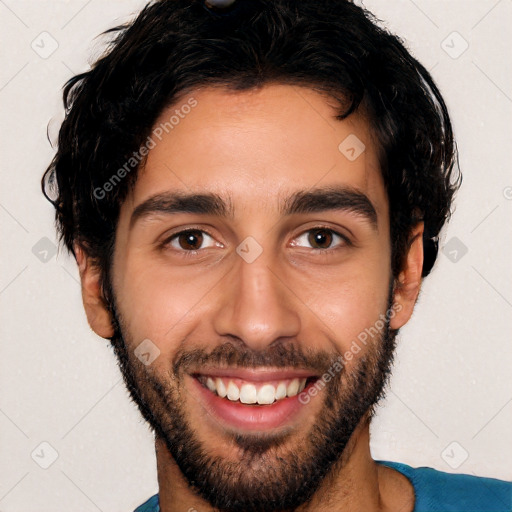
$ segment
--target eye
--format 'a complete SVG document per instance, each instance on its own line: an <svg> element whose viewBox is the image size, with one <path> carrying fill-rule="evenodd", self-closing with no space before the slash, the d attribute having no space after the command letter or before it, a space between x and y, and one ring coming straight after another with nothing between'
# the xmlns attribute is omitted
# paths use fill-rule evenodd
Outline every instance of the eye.
<svg viewBox="0 0 512 512"><path fill-rule="evenodd" d="M349 244L348 239L342 235L328 228L315 228L307 231L294 240L293 246L305 246L305 244L309 244L313 249L324 250L336 248L336 246Z"/></svg>
<svg viewBox="0 0 512 512"><path fill-rule="evenodd" d="M195 251L197 250L215 246L216 244L215 240L207 233L201 230L185 230L171 236L165 243L165 245L169 245L175 249L189 251Z"/></svg>

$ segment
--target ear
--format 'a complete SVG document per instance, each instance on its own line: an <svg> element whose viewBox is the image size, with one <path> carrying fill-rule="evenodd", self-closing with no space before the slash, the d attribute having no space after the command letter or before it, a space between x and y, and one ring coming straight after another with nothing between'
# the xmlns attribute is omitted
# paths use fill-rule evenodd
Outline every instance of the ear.
<svg viewBox="0 0 512 512"><path fill-rule="evenodd" d="M79 269L81 282L82 298L88 322L93 331L101 337L108 339L112 337L114 333L111 321L111 316L102 293L100 282L100 269L94 264L92 260L79 245L75 244L74 250Z"/></svg>
<svg viewBox="0 0 512 512"><path fill-rule="evenodd" d="M404 266L395 283L394 296L394 310L396 313L390 320L390 329L397 330L407 323L411 316L420 290L422 279L423 255L423 237L424 225L422 221L414 227L410 235L408 243L408 251L405 259Z"/></svg>

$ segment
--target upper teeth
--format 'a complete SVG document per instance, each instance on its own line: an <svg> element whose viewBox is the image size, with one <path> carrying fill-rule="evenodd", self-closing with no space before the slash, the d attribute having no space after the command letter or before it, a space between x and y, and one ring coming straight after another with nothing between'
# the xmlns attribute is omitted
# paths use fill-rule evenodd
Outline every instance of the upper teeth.
<svg viewBox="0 0 512 512"><path fill-rule="evenodd" d="M304 389L307 378L297 378L280 381L276 386L269 383L259 383L258 388L253 384L249 383L245 383L238 385L231 379L213 378L209 376L206 380L206 385L210 391L214 392L222 398L226 398L232 401L239 401L245 404L271 404L275 401L280 400L286 397L294 397Z"/></svg>

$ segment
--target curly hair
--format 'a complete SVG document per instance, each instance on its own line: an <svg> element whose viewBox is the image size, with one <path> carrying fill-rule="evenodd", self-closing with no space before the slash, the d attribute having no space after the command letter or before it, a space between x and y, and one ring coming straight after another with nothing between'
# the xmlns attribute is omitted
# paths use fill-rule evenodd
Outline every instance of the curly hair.
<svg viewBox="0 0 512 512"><path fill-rule="evenodd" d="M447 107L430 74L406 49L400 39L379 26L379 22L371 13L347 0L238 0L224 10L207 4L202 0L162 0L149 3L131 23L108 30L112 37L105 52L88 71L71 78L64 87L63 97L66 115L59 132L58 150L42 179L43 192L56 208L56 224L61 240L72 254L77 243L104 272L109 272L120 206L136 180L143 160L122 180L99 197L95 190L109 180L143 144L163 110L197 87L217 86L236 91L255 89L270 83L302 85L327 94L337 102L336 119L341 120L358 111L364 112L378 146L381 169L389 201L392 273L397 276L403 264L412 227L419 221L424 221L424 277L429 273L437 256L439 232L449 217L452 199L462 180L456 164L457 154Z"/></svg>

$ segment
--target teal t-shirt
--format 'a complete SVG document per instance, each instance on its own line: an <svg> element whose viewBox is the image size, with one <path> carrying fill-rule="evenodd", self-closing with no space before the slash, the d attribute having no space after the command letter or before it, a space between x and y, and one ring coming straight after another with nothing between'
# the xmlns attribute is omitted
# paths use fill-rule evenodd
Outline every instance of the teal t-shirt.
<svg viewBox="0 0 512 512"><path fill-rule="evenodd" d="M415 496L415 503L414 512L512 512L512 482L463 474L450 474L426 467L413 468L405 464L385 461L375 461L381 464L390 467L400 472L409 479L414 488ZM158 495L155 495L139 507L133 512L160 512Z"/></svg>

